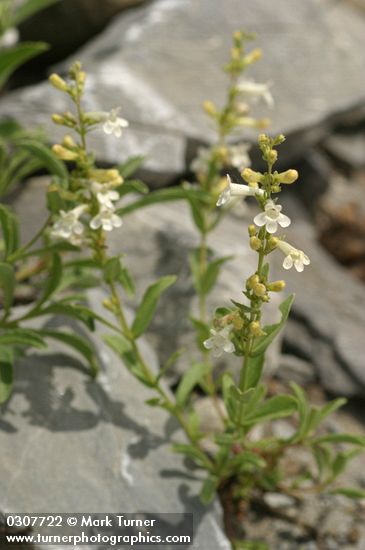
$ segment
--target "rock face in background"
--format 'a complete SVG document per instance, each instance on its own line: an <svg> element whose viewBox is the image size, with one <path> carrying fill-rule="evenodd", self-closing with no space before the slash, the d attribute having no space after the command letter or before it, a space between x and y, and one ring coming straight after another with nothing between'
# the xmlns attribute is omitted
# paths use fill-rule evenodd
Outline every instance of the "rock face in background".
<svg viewBox="0 0 365 550"><path fill-rule="evenodd" d="M34 71L39 74L40 67L45 67L62 59L69 55L98 33L103 30L113 16L128 8L144 3L146 0L63 0L36 14L20 26L21 41L44 41L50 45L50 50L31 63L27 64L27 73Z"/></svg>
<svg viewBox="0 0 365 550"><path fill-rule="evenodd" d="M344 113L365 101L363 52L365 41L365 15L360 15L351 3L310 0L303 2L276 1L274 9L269 8L266 0L258 0L253 3L236 0L184 0L157 0L151 3L118 16L103 33L72 57L83 62L89 74L87 108L101 111L121 104L124 116L132 123L122 142L107 139L101 132L94 139L99 158L106 161L117 161L131 154L141 153L147 155L146 168L158 175L176 176L186 171L186 146L213 139L212 129L201 109L202 100L209 98L220 103L224 98L227 80L220 68L227 58L232 31L240 27L257 32L259 37L255 44L264 48L264 59L254 67L250 76L264 82L271 82L276 104L271 132L281 132L293 137L287 141L287 155L302 156L307 143L314 143L328 131L333 117L338 122ZM0 113L18 117L27 125L46 124L53 111L67 108L61 94L44 83L12 94L2 102ZM49 124L51 138L55 139L60 132ZM260 114L271 114L260 108Z"/></svg>
<svg viewBox="0 0 365 550"><path fill-rule="evenodd" d="M147 512L152 514L189 512L194 514L195 542L188 548L206 550L229 550L230 546L220 526L220 512L218 503L207 509L199 503L200 478L186 468L181 457L171 452L171 438L181 442L181 434L167 419L165 412L156 408L149 408L143 402L152 396L151 392L134 379L115 356L101 342L98 334L92 338L97 345L102 370L97 382L91 380L79 360L63 348L52 345L52 351L42 354L34 353L18 363L16 371L16 385L11 399L1 408L0 429L0 443L2 451L2 474L0 482L0 512L59 512L140 513ZM141 352L152 367L157 367L155 354L145 343ZM91 296L92 307L97 310L104 295L100 292ZM64 329L74 331L74 325L66 325ZM165 517L166 525L173 520Z"/></svg>

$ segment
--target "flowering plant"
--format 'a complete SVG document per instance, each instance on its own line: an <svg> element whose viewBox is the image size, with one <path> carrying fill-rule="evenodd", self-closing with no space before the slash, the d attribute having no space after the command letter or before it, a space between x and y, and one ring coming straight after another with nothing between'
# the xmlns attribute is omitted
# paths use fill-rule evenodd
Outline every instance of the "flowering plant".
<svg viewBox="0 0 365 550"><path fill-rule="evenodd" d="M265 306L273 293L281 292L285 286L284 280L271 281L268 258L272 253L283 252L283 269L295 268L299 273L310 264L309 256L289 243L280 231L292 223L277 200L283 185L293 185L299 174L293 169L280 172L274 169L278 156L277 150L285 136L270 137L262 133L257 141L267 167L264 172L252 171L244 148L226 143L227 134L243 125L262 127L263 123L248 116L248 106L241 103L241 98L263 98L268 104L272 102L268 87L246 80L238 81L241 72L260 56L257 50L246 54L243 47L244 33L235 33L231 59L226 68L232 79L227 106L220 111L210 103L204 106L218 127L219 143L201 153L193 168L196 172L199 185L168 189L120 207L118 203L129 193L146 193L146 188L140 181L129 179L135 159L117 169L99 169L87 146L88 133L101 128L107 134L119 138L128 124L116 108L109 112L86 112L82 106L86 75L79 62L72 66L66 80L55 74L50 77L51 85L67 95L74 106L74 112L57 113L52 117L55 123L66 128L68 132L60 143L53 146L53 151L61 165L60 173L53 178L48 191L49 217L39 233L26 245L19 248L15 239L17 228L13 215L8 211L1 216L5 251L0 267L0 279L4 293L4 314L0 324L0 398L7 399L11 384L11 365L19 345L42 347L47 338L58 339L77 349L86 359L96 375L97 367L94 350L89 341L73 333L23 328L23 323L38 316L60 314L75 318L91 330L99 322L110 331L103 338L133 376L150 389L149 406L162 408L175 417L185 433L187 442L174 444L174 450L191 458L206 474L201 493L202 502L209 503L219 491L232 484L247 501L256 492L278 490L295 495L307 490L318 491L329 490L354 497L364 497L364 492L353 488L332 488L333 483L349 461L365 447L365 438L348 434L322 434L319 426L326 416L344 404L345 399L337 399L320 408L309 405L303 390L292 382L290 392L266 397L269 387L262 381L266 350L285 325L294 297L289 295L279 306L280 321L267 326L264 321ZM192 318L202 359L185 370L174 395L163 383L164 373L177 361L177 351L158 373L145 361L138 339L147 331L162 293L176 281L174 274L160 278L148 287L138 304L132 322L126 317L123 295L134 295L133 278L126 267L122 253L110 256L106 235L122 225L124 215L136 208L167 199L184 199L188 201L200 236L200 246L191 254L191 268L199 303L199 318ZM211 322L207 313L206 295L213 290L221 266L228 258L213 258L207 244L207 236L232 204L232 197L253 196L260 211L247 229L250 247L257 256L257 268L245 281L242 302L234 301L217 309ZM47 267L43 290L35 304L22 315L16 317L11 308L18 271L18 262L34 255L41 259L41 269ZM203 433L194 400L194 390L199 387L211 397L220 420L220 428L208 435ZM90 309L77 290L84 283L92 285L103 283L108 292L102 306L114 316L112 321ZM313 453L314 461L305 470L293 475L285 471L284 460L287 450L303 445ZM238 380L229 372L214 378L212 355L217 357L233 353L242 363ZM272 431L272 421L287 417L295 417L296 429L290 437L277 437ZM221 172L232 164L239 169L245 184L233 182L229 176L223 178ZM265 426L266 432L260 439L254 436L256 426ZM44 246L34 251L32 247L40 235L44 237ZM73 162L72 170L67 172L63 161ZM337 448L337 444L350 445L351 449Z"/></svg>

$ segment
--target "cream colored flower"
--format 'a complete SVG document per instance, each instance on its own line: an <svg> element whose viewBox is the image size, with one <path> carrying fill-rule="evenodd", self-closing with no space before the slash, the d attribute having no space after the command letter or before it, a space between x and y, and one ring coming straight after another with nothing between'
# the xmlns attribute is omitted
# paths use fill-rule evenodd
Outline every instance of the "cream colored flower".
<svg viewBox="0 0 365 550"><path fill-rule="evenodd" d="M212 350L212 354L216 357L221 356L223 352L230 353L234 353L235 349L233 342L229 338L231 330L231 326L227 326L220 330L211 329L210 332L212 336L208 339L204 341L204 347L209 350Z"/></svg>
<svg viewBox="0 0 365 550"><path fill-rule="evenodd" d="M310 260L308 256L302 251L297 249L288 243L284 241L279 241L277 246L285 255L283 263L283 268L287 270L292 268L294 264L296 271L301 272L304 270L304 266L310 265Z"/></svg>
<svg viewBox="0 0 365 550"><path fill-rule="evenodd" d="M282 206L277 204L270 199L266 202L264 211L255 216L254 221L255 224L260 227L265 226L268 233L272 234L276 232L279 225L284 228L289 226L291 222L289 217L281 213Z"/></svg>
<svg viewBox="0 0 365 550"><path fill-rule="evenodd" d="M116 137L121 137L122 133L122 129L128 127L129 125L128 121L123 118L117 116L121 108L112 109L109 113L106 113L105 120L103 127L103 131L108 135L112 134Z"/></svg>
<svg viewBox="0 0 365 550"><path fill-rule="evenodd" d="M59 238L64 239L77 246L81 244L84 231L84 224L79 220L80 216L84 213L87 208L87 205L80 205L67 212L60 210L60 218L55 223L51 231L51 236L54 238Z"/></svg>
<svg viewBox="0 0 365 550"><path fill-rule="evenodd" d="M122 219L114 213L114 209L110 209L108 208L102 207L99 212L90 222L90 227L95 230L101 228L105 231L111 231L115 228L121 227L122 223Z"/></svg>
<svg viewBox="0 0 365 550"><path fill-rule="evenodd" d="M264 192L262 189L248 186L244 184L239 184L232 182L230 177L231 176L227 175L227 185L221 193L216 204L217 206L221 206L229 202L232 197L237 196L241 196L243 197L259 195L259 196L263 196Z"/></svg>
<svg viewBox="0 0 365 550"><path fill-rule="evenodd" d="M99 205L108 209L113 210L114 206L113 202L118 201L120 197L118 192L114 189L114 185L106 183L105 184L101 184L92 180L91 185L92 192L96 195Z"/></svg>
<svg viewBox="0 0 365 550"><path fill-rule="evenodd" d="M270 85L267 83L258 83L252 80L241 80L237 85L237 90L245 99L253 101L255 103L261 100L265 101L269 107L273 107L274 103L273 97L269 89Z"/></svg>

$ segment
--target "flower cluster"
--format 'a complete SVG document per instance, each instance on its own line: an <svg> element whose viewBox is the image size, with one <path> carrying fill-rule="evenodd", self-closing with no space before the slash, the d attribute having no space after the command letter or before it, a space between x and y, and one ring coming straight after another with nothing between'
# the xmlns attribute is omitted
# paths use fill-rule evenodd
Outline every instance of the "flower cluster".
<svg viewBox="0 0 365 550"><path fill-rule="evenodd" d="M122 225L122 220L116 213L116 205L120 197L118 189L123 183L123 179L117 169L96 169L92 158L86 153L85 140L87 133L101 125L106 134L118 137L122 136L122 129L128 126L128 121L118 116L120 108L113 109L109 112L83 112L80 108L80 102L84 89L85 75L79 63L75 63L70 70L68 83L57 74L51 75L50 80L54 87L68 94L77 107L77 115L68 112L53 115L54 122L72 129L81 137L79 144L69 135L65 136L61 144L54 145L53 150L57 157L63 160L73 161L76 165L76 169L70 180L69 190L65 193L63 187L59 188L59 194L69 200L70 210L60 209L56 216L51 232L52 237L68 240L73 245L80 246L86 243L88 238L92 241L94 237L92 232L104 231L108 232Z"/></svg>
<svg viewBox="0 0 365 550"><path fill-rule="evenodd" d="M264 159L267 163L269 169L264 173L256 172L246 167L241 174L246 184L234 183L227 174L227 184L220 194L216 206L222 206L228 203L232 197L240 197L255 196L262 211L256 215L248 229L250 246L259 256L257 272L247 279L244 293L249 301L249 305L236 303L237 308L233 310L223 318L215 319L215 328L211 330L211 337L204 341L204 347L217 356L224 352L230 353L235 352L244 356L246 350L258 336L265 335L260 323L262 305L270 300L270 292L279 292L285 288L285 281L269 281L269 266L264 264L264 258L274 250L278 248L284 255L283 268L287 270L293 267L299 272L303 271L305 266L310 265L310 260L304 252L297 249L286 241L284 236L274 236L282 228L287 228L291 223L290 218L282 212L282 207L272 195L281 191L281 184L293 184L298 178L297 170L288 170L280 173L273 170L273 166L277 160L277 152L275 147L284 141L284 136L280 135L273 139L263 134L259 136L259 143Z"/></svg>

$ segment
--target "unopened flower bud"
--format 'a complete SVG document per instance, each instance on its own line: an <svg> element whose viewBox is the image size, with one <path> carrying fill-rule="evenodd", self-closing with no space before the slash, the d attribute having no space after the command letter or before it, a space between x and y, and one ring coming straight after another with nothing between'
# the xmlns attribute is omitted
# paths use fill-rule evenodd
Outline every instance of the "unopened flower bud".
<svg viewBox="0 0 365 550"><path fill-rule="evenodd" d="M258 321L254 321L250 323L249 327L249 331L252 336L260 336L262 333L261 327L259 322Z"/></svg>
<svg viewBox="0 0 365 550"><path fill-rule="evenodd" d="M114 307L110 299L109 298L105 298L102 303L104 307L110 311L114 311Z"/></svg>
<svg viewBox="0 0 365 550"><path fill-rule="evenodd" d="M257 62L262 56L262 50L259 48L255 48L244 57L244 60L245 64L251 64Z"/></svg>
<svg viewBox="0 0 365 550"><path fill-rule="evenodd" d="M258 137L258 142L260 146L264 146L268 144L269 143L269 139L267 135L262 133Z"/></svg>
<svg viewBox="0 0 365 550"><path fill-rule="evenodd" d="M237 330L241 330L242 329L244 325L244 321L239 314L237 314L233 316L232 323L233 327Z"/></svg>
<svg viewBox="0 0 365 550"><path fill-rule="evenodd" d="M52 117L53 122L56 124L61 125L65 125L66 123L66 121L64 117L58 114L53 114Z"/></svg>
<svg viewBox="0 0 365 550"><path fill-rule="evenodd" d="M268 290L272 291L273 292L279 292L283 290L285 288L286 284L284 280L280 280L269 283L267 286Z"/></svg>
<svg viewBox="0 0 365 550"><path fill-rule="evenodd" d="M203 102L203 107L205 111L208 115L213 116L217 113L217 111L216 107L212 101L207 100Z"/></svg>
<svg viewBox="0 0 365 550"><path fill-rule="evenodd" d="M239 48L238 47L234 47L232 48L231 49L231 58L236 61L240 59L241 55L241 52Z"/></svg>
<svg viewBox="0 0 365 550"><path fill-rule="evenodd" d="M280 182L280 183L287 184L291 184L295 182L298 178L298 173L295 169L290 169L286 171L278 174L278 178Z"/></svg>
<svg viewBox="0 0 365 550"><path fill-rule="evenodd" d="M258 297L262 297L265 296L267 290L265 285L261 283L256 283L258 284L254 285L253 290L254 294Z"/></svg>
<svg viewBox="0 0 365 550"><path fill-rule="evenodd" d="M71 151L58 144L55 144L52 148L53 151L58 158L62 160L75 160L78 158L78 154Z"/></svg>
<svg viewBox="0 0 365 550"><path fill-rule="evenodd" d="M278 145L282 144L285 140L286 139L284 135L283 134L279 134L275 139L275 143Z"/></svg>
<svg viewBox="0 0 365 550"><path fill-rule="evenodd" d="M256 274L253 275L247 279L246 286L247 288L252 289L258 284L260 280L258 275Z"/></svg>
<svg viewBox="0 0 365 550"><path fill-rule="evenodd" d="M49 77L49 79L50 83L57 89L62 91L66 91L68 90L68 86L65 80L62 79L58 74L54 73Z"/></svg>
<svg viewBox="0 0 365 550"><path fill-rule="evenodd" d="M278 155L277 151L273 149L271 149L268 153L266 159L267 157L267 161L271 164L273 164L277 161Z"/></svg>
<svg viewBox="0 0 365 550"><path fill-rule="evenodd" d="M278 185L275 185L271 186L271 192L275 193L279 193L281 190L280 186Z"/></svg>
<svg viewBox="0 0 365 550"><path fill-rule="evenodd" d="M69 149L72 149L78 146L70 135L65 135L65 136L62 143L63 146Z"/></svg>
<svg viewBox="0 0 365 550"><path fill-rule="evenodd" d="M262 300L262 301L266 303L270 301L268 300L270 300L268 295L266 294L261 298Z"/></svg>
<svg viewBox="0 0 365 550"><path fill-rule="evenodd" d="M251 224L248 227L248 232L250 237L252 237L256 235L257 230L255 225Z"/></svg>
<svg viewBox="0 0 365 550"><path fill-rule="evenodd" d="M245 168L241 174L243 179L249 184L256 184L256 186L258 182L262 182L263 178L263 176L260 172L256 172L249 168Z"/></svg>
<svg viewBox="0 0 365 550"><path fill-rule="evenodd" d="M270 251L274 250L277 246L279 242L279 239L275 237L271 236L268 241L268 247Z"/></svg>
<svg viewBox="0 0 365 550"><path fill-rule="evenodd" d="M251 249L255 251L259 251L262 245L262 241L257 237L256 236L252 236L250 239L250 245Z"/></svg>
<svg viewBox="0 0 365 550"><path fill-rule="evenodd" d="M265 118L261 119L257 119L256 122L255 127L259 129L264 129L268 127L271 123L271 120L268 118Z"/></svg>

